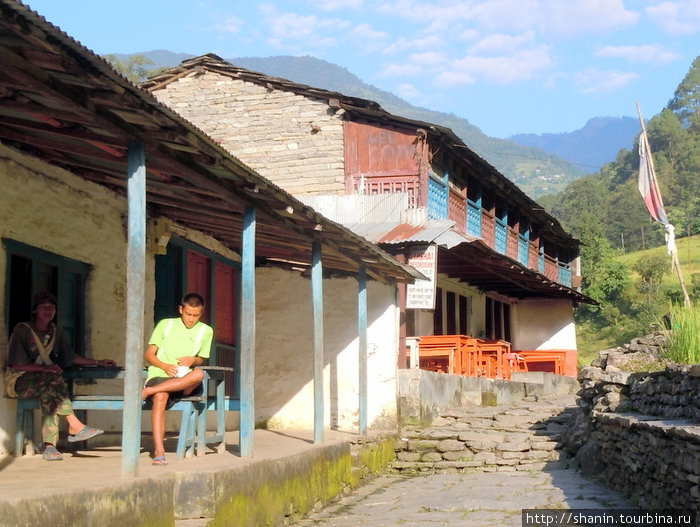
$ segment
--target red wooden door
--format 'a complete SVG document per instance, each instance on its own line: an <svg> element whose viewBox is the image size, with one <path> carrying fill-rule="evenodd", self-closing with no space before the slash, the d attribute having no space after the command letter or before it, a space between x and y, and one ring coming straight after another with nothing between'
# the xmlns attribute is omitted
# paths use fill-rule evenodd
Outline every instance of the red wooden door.
<svg viewBox="0 0 700 527"><path fill-rule="evenodd" d="M229 265L218 262L215 265L215 279L216 295L215 318L216 322L215 341L217 365L236 368L237 312L237 270ZM227 396L236 396L238 392L235 382L235 372L226 373Z"/></svg>
<svg viewBox="0 0 700 527"><path fill-rule="evenodd" d="M202 317L202 321L208 324L212 321L210 315L211 309L210 305L211 297L211 263L209 258L193 250L188 250L187 255L187 293L196 293L202 296L205 302L205 308Z"/></svg>

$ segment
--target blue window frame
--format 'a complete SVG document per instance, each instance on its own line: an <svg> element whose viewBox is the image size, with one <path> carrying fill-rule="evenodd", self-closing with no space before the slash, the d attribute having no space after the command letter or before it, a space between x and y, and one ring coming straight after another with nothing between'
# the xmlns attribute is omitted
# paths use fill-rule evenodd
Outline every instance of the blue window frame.
<svg viewBox="0 0 700 527"><path fill-rule="evenodd" d="M31 306L33 295L41 291L49 291L55 295L58 303L56 321L63 329L76 353L83 355L85 351L85 285L89 269L89 264L75 260L13 240L3 239L7 257L6 288L6 326L10 335L17 323L29 320L31 316Z"/></svg>

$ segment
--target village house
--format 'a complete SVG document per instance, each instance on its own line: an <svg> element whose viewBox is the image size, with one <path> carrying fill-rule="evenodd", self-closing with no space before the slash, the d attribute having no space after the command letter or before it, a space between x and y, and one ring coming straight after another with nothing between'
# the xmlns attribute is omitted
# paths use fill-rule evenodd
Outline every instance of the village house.
<svg viewBox="0 0 700 527"><path fill-rule="evenodd" d="M374 102L300 84L237 67L211 54L187 60L142 84L158 99L199 127L230 152L293 195L431 277L431 282L422 281L400 289L400 340L399 367L406 367L410 356L402 350L418 346L421 367L454 373L508 378L509 372L481 358L457 367L455 355L430 360L428 347L474 347L481 354L500 352L511 357L513 369L549 371L574 376L578 368L573 308L576 303L592 301L580 292L579 242L563 230L559 222L473 151L448 128L389 114Z"/></svg>
<svg viewBox="0 0 700 527"><path fill-rule="evenodd" d="M58 319L79 354L113 359L129 372L143 369L143 346L158 319L174 315L181 295L195 290L207 299L206 321L215 327L215 342L211 363L234 368L226 387L230 429L241 428L241 454L251 455L254 426L314 428L320 441L325 427L348 429L396 425L396 366L398 351L399 285L423 276L348 229L329 220L260 175L147 92L131 84L102 59L17 1L0 0L0 179L3 191L0 195L0 278L0 358L14 325L29 318L32 294L48 289L58 296ZM4 397L0 399L0 455L11 453L16 427L16 400ZM122 413L89 411L89 423L104 427L108 433L92 441L111 441L123 431ZM140 419L140 386L125 391L125 381L115 380L83 388L124 393L124 402L137 401ZM168 428L175 429L179 416L170 414ZM147 433L151 420L144 418L142 427Z"/></svg>

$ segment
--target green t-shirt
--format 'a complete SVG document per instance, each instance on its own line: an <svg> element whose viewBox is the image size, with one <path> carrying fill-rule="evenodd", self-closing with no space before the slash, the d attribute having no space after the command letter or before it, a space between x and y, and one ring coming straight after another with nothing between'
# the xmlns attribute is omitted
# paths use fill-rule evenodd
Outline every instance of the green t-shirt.
<svg viewBox="0 0 700 527"><path fill-rule="evenodd" d="M158 349L156 355L160 361L170 364L177 364L177 358L196 355L204 359L209 358L213 336L213 328L199 321L191 328L187 328L179 317L177 318L161 320L156 326L148 344L155 345ZM148 369L147 381L156 377L168 377L167 372L151 364Z"/></svg>

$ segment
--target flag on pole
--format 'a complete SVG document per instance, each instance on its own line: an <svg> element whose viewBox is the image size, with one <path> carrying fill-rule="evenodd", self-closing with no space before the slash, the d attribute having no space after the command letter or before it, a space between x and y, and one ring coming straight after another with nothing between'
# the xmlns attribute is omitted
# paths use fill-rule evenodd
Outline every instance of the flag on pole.
<svg viewBox="0 0 700 527"><path fill-rule="evenodd" d="M639 144L640 167L639 172L638 188L653 219L665 225L665 235L668 254L673 255L677 251L675 240L674 227L668 221L656 178L654 167L647 136L644 130L640 137Z"/></svg>
<svg viewBox="0 0 700 527"><path fill-rule="evenodd" d="M667 225L668 221L665 211L654 171L653 162L651 158L650 149L646 133L642 133L639 142L639 152L640 160L638 188L653 219Z"/></svg>

